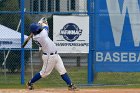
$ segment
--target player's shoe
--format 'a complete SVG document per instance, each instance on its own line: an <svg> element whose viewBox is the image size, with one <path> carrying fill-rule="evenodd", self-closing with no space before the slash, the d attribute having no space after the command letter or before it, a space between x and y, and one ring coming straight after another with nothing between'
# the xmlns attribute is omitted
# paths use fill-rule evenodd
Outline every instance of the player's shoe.
<svg viewBox="0 0 140 93"><path fill-rule="evenodd" d="M27 83L27 87L29 90L33 90L34 89L33 84L32 84L28 82Z"/></svg>
<svg viewBox="0 0 140 93"><path fill-rule="evenodd" d="M78 91L78 88L73 84L68 86L68 90L73 91Z"/></svg>

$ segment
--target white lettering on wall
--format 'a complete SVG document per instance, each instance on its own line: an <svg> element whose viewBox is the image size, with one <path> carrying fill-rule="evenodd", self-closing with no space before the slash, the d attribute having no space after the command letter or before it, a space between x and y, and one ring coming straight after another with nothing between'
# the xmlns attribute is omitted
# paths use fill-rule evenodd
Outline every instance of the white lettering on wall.
<svg viewBox="0 0 140 93"><path fill-rule="evenodd" d="M108 12L109 12L110 20L112 28L113 34L115 45L116 46L120 46L123 30L124 22L126 14L127 10L128 11L131 27L133 39L134 41L134 45L135 47L139 47L140 41L140 10L138 0L124 0L123 6L121 11L121 9L118 1L119 0L106 0L107 4Z"/></svg>
<svg viewBox="0 0 140 93"><path fill-rule="evenodd" d="M113 53L107 52L96 52L96 62L140 62L140 53L130 52L111 52Z"/></svg>

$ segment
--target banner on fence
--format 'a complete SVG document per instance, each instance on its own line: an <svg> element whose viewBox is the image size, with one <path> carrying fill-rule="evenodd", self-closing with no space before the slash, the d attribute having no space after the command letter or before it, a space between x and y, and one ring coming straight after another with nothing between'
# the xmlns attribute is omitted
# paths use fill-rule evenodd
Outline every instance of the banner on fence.
<svg viewBox="0 0 140 93"><path fill-rule="evenodd" d="M55 43L59 51L59 53L88 53L89 41L89 17L87 16L55 16L57 15L53 16L53 40Z"/></svg>
<svg viewBox="0 0 140 93"><path fill-rule="evenodd" d="M139 67L137 66L140 66L140 0L96 0L96 45L96 64L101 66L96 68L100 71L140 71Z"/></svg>

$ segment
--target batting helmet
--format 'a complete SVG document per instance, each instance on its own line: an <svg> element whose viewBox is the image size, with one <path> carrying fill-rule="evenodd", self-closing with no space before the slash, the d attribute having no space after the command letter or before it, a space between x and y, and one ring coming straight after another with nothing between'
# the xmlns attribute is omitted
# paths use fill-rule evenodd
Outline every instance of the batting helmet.
<svg viewBox="0 0 140 93"><path fill-rule="evenodd" d="M33 34L34 33L40 30L41 29L43 28L37 23L32 23L30 26L30 30Z"/></svg>

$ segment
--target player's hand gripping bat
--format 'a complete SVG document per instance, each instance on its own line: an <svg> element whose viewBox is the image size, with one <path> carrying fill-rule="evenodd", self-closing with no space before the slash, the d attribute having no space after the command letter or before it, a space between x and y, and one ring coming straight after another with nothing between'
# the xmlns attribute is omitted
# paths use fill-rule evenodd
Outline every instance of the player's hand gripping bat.
<svg viewBox="0 0 140 93"><path fill-rule="evenodd" d="M24 42L21 47L24 48L31 38L32 38L33 34L32 32Z"/></svg>
<svg viewBox="0 0 140 93"><path fill-rule="evenodd" d="M38 21L38 25L39 24L43 27L47 25L48 25L47 18L43 17Z"/></svg>

